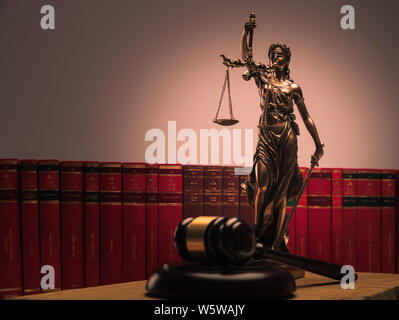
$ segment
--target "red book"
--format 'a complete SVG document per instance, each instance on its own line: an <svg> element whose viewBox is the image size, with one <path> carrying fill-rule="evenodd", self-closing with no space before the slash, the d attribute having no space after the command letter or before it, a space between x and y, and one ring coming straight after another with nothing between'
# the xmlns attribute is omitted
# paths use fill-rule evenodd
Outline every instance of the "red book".
<svg viewBox="0 0 399 320"><path fill-rule="evenodd" d="M396 263L395 259L396 249L396 210L395 206L396 190L396 170L382 170L381 191L382 198L381 205L382 205L381 210L381 273L396 273Z"/></svg>
<svg viewBox="0 0 399 320"><path fill-rule="evenodd" d="M343 169L342 192L343 201L342 206L343 206L342 211L342 264L346 265L350 265L357 269L357 182L356 184L357 178L356 169Z"/></svg>
<svg viewBox="0 0 399 320"><path fill-rule="evenodd" d="M37 161L35 160L22 160L20 163L20 198L22 236L22 240L23 282L23 293L27 295L40 293L40 259L39 236L39 218L38 189Z"/></svg>
<svg viewBox="0 0 399 320"><path fill-rule="evenodd" d="M4 299L23 294L22 293L21 253L20 248L20 227L18 190L19 186L18 177L18 159L2 159L0 162L0 239L1 243L0 258L0 299Z"/></svg>
<svg viewBox="0 0 399 320"><path fill-rule="evenodd" d="M362 272L381 272L381 210L380 206L381 190L381 178L380 170L372 169L361 169L357 171L357 200L358 204L357 211L357 224L358 228L357 243L357 258L358 262L357 271Z"/></svg>
<svg viewBox="0 0 399 320"><path fill-rule="evenodd" d="M307 240L308 232L308 212L307 208L308 202L308 187L306 186L300 199L295 214L294 212L295 220L295 243L296 255L307 256L308 248ZM308 168L301 167L300 170L305 180L308 170Z"/></svg>
<svg viewBox="0 0 399 320"><path fill-rule="evenodd" d="M177 226L181 221L183 217L183 167L179 164L163 164L159 166L159 248L159 264L163 265L164 263L181 261L181 260L177 253L174 242L174 233Z"/></svg>
<svg viewBox="0 0 399 320"><path fill-rule="evenodd" d="M204 216L222 216L222 166L204 166Z"/></svg>
<svg viewBox="0 0 399 320"><path fill-rule="evenodd" d="M315 168L312 172L308 184L308 257L324 261L331 262L331 169L321 168Z"/></svg>
<svg viewBox="0 0 399 320"><path fill-rule="evenodd" d="M291 219L288 227L289 235L288 246L289 252L295 254L296 250L296 215L295 212ZM287 201L286 216L287 219L291 214L293 206L295 203L295 196Z"/></svg>
<svg viewBox="0 0 399 320"><path fill-rule="evenodd" d="M146 276L146 200L146 163L124 163L122 168L123 172L123 281L127 282L132 281L144 280Z"/></svg>
<svg viewBox="0 0 399 320"><path fill-rule="evenodd" d="M60 223L59 185L59 160L48 160L39 160L38 168L39 182L39 201L40 241L41 263L41 267L48 265L54 267L54 289L48 288L44 290L42 286L42 292L61 290L61 245L60 232L61 228Z"/></svg>
<svg viewBox="0 0 399 320"><path fill-rule="evenodd" d="M99 286L100 282L100 273L99 254L100 250L99 245L99 162L86 162L84 168L85 191L84 202L84 217L85 225L84 223L85 263L85 287Z"/></svg>
<svg viewBox="0 0 399 320"><path fill-rule="evenodd" d="M62 283L62 289L84 288L84 229L83 220L84 216L83 211L83 193L84 195L83 183L84 179L83 174L83 162L79 161L60 161L61 187L61 239Z"/></svg>
<svg viewBox="0 0 399 320"><path fill-rule="evenodd" d="M397 232L396 237L396 273L399 273L399 170L397 171L396 172L396 177L397 181L396 190L396 228Z"/></svg>
<svg viewBox="0 0 399 320"><path fill-rule="evenodd" d="M337 264L342 264L342 169L332 169L332 263Z"/></svg>
<svg viewBox="0 0 399 320"><path fill-rule="evenodd" d="M183 214L184 218L190 217L194 217L203 216L204 206L204 167L200 165L183 165L183 171L184 199Z"/></svg>
<svg viewBox="0 0 399 320"><path fill-rule="evenodd" d="M117 162L105 162L100 164L100 284L103 285L118 283L122 282L122 184L121 163Z"/></svg>
<svg viewBox="0 0 399 320"><path fill-rule="evenodd" d="M246 190L241 187L242 183L246 181L248 172L244 172L248 170L249 169L241 168L240 169L241 173L239 176L239 187L238 185L240 198L239 211L239 218L245 221L251 226L253 226L255 222L255 215L254 208L252 208L248 202L248 196Z"/></svg>
<svg viewBox="0 0 399 320"><path fill-rule="evenodd" d="M146 240L146 276L147 278L159 267L158 260L158 192L158 164L146 164L146 217L147 221Z"/></svg>
<svg viewBox="0 0 399 320"><path fill-rule="evenodd" d="M235 167L229 166L223 166L222 169L222 216L227 217L234 217L239 218L239 192L238 188L239 184L239 177L235 171Z"/></svg>

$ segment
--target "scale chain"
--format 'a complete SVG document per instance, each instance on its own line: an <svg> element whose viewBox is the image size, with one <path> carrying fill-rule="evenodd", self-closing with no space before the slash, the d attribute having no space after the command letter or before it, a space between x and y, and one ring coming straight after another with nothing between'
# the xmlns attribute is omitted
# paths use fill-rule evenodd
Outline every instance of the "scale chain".
<svg viewBox="0 0 399 320"><path fill-rule="evenodd" d="M228 68L226 72L227 84L229 99L229 107L230 115L230 119L234 119L232 109L232 103L230 89L230 81L229 70Z"/></svg>
<svg viewBox="0 0 399 320"><path fill-rule="evenodd" d="M218 119L219 113L221 106L223 98L225 92L226 86L227 85L229 99L229 103L230 119L233 119L232 104L232 102L230 90L230 84L229 67L227 67L225 77L223 86L220 99L218 109L215 118L215 120Z"/></svg>

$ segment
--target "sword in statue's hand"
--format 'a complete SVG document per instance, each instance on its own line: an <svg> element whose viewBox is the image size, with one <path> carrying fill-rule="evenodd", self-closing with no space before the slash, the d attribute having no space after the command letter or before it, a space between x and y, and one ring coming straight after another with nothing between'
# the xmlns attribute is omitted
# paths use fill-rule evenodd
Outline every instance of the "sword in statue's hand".
<svg viewBox="0 0 399 320"><path fill-rule="evenodd" d="M281 242L286 232L290 222L294 214L301 197L304 190L309 180L312 171L315 166L319 166L318 162L320 155L315 154L311 156L311 164L304 182L301 188L295 203L289 216L283 223L283 227L278 237L273 244L272 248L276 250L279 250ZM322 149L324 146L324 144L321 144Z"/></svg>
<svg viewBox="0 0 399 320"><path fill-rule="evenodd" d="M281 243L286 232L290 222L294 214L301 197L304 190L308 182L311 175L312 171L315 166L318 166L318 163L314 157L312 155L311 165L308 171L307 175L298 195L298 196L290 214L287 219L286 218L283 224L283 227L278 237L273 244L272 249L277 250L279 250L280 246Z"/></svg>

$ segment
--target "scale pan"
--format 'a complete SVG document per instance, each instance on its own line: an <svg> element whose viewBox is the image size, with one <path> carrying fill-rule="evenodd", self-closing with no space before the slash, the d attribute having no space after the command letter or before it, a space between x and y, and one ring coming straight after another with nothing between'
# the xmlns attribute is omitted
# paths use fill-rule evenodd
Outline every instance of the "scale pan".
<svg viewBox="0 0 399 320"><path fill-rule="evenodd" d="M224 126L228 126L233 125L239 122L239 120L233 119L214 119L213 121L218 124Z"/></svg>

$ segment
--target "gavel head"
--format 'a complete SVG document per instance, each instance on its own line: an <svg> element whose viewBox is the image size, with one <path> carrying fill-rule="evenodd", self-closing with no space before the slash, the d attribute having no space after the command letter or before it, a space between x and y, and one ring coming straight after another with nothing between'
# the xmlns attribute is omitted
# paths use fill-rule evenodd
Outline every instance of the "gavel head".
<svg viewBox="0 0 399 320"><path fill-rule="evenodd" d="M176 248L179 254L184 260L202 262L202 263L227 265L231 264L236 265L242 265L251 259L255 252L256 242L253 230L245 221L235 218L202 216L194 218L190 217L185 219L177 226L174 237Z"/></svg>

